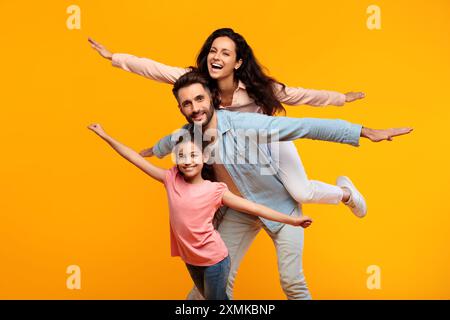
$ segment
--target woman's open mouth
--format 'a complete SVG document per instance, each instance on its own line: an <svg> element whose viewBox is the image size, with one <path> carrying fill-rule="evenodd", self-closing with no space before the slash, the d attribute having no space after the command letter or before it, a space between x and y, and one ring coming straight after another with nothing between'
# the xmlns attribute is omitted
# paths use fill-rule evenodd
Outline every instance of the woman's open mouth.
<svg viewBox="0 0 450 320"><path fill-rule="evenodd" d="M223 65L217 63L213 63L209 66L211 66L211 71L215 72L220 71L223 67Z"/></svg>

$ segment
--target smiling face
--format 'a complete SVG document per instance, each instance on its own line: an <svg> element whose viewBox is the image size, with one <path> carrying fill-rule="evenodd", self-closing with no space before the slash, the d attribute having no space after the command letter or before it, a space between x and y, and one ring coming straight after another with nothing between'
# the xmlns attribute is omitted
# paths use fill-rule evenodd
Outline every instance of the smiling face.
<svg viewBox="0 0 450 320"><path fill-rule="evenodd" d="M188 86L181 88L178 92L178 101L180 110L186 119L190 123L194 123L203 127L207 126L211 120L214 114L214 108L211 99L210 92L204 88L202 84L198 83L195 83Z"/></svg>
<svg viewBox="0 0 450 320"><path fill-rule="evenodd" d="M218 80L233 76L234 70L239 68L242 64L242 60L237 61L236 45L233 40L226 36L222 36L215 39L212 44L209 52L207 58L208 71L211 78Z"/></svg>
<svg viewBox="0 0 450 320"><path fill-rule="evenodd" d="M204 160L203 156L202 151L196 144L191 141L181 142L181 143L177 145L176 152L176 159L178 170L182 173L186 180L191 180L201 174L203 166Z"/></svg>

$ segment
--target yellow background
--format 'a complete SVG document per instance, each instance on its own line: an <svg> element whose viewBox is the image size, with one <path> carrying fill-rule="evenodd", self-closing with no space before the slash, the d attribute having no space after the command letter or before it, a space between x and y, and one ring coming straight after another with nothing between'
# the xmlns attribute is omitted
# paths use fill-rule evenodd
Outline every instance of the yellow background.
<svg viewBox="0 0 450 320"><path fill-rule="evenodd" d="M170 65L187 66L194 64L196 55L206 37L216 28L228 26L243 34L271 75L288 85L340 91L365 91L368 98L339 108L287 107L288 116L303 117L340 118L372 127L411 126L416 129L410 136L379 144L363 141L360 148L307 140L296 142L310 178L332 183L340 173L350 176L366 196L369 207L368 217L358 220L343 206L307 205L304 211L316 220L306 232L304 269L313 297L317 299L341 299L450 298L449 249L449 147L447 127L450 119L450 3L445 0L421 1L221 1L32 1L22 2L1 0L0 5L1 72L0 231L0 298L7 299L183 299L192 285L181 259L169 257L168 211L164 188L117 155L85 126L98 121L114 137L137 150L151 146L159 138L184 123L168 86L114 68L91 49L87 42L88 34L113 51L146 56ZM285 299L279 284L274 249L268 236L261 232L243 261L236 280L235 299ZM81 269L82 290L66 289L66 267L77 264ZM368 30L366 9L371 3L381 7L382 30ZM81 30L68 30L66 9L71 3L81 7ZM368 265L378 265L381 269L381 290L369 290L366 286ZM168 158L153 162L167 167L172 164Z"/></svg>

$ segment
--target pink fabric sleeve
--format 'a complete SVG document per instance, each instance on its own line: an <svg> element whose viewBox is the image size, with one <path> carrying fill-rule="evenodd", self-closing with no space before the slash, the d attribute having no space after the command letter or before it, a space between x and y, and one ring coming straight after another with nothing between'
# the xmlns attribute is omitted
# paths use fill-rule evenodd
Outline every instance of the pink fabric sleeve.
<svg viewBox="0 0 450 320"><path fill-rule="evenodd" d="M112 65L122 69L145 77L154 80L161 82L172 84L176 82L176 80L184 74L191 70L188 68L183 68L168 66L150 59L146 58L142 58L127 54L115 53L112 57Z"/></svg>
<svg viewBox="0 0 450 320"><path fill-rule="evenodd" d="M228 190L228 187L225 183L221 182L216 182L217 189L216 187L215 193L217 201L218 207L220 207L224 205L223 201L223 197L224 193Z"/></svg>
<svg viewBox="0 0 450 320"><path fill-rule="evenodd" d="M281 85L277 83L275 86L275 94L279 101L288 105L300 105L323 106L330 105L341 106L345 104L345 96L344 94L332 91L320 90L306 89L298 87L288 87L286 86L284 92Z"/></svg>
<svg viewBox="0 0 450 320"><path fill-rule="evenodd" d="M166 171L164 176L163 183L166 187L174 182L174 177L176 174L177 170L176 166L173 167L167 170Z"/></svg>

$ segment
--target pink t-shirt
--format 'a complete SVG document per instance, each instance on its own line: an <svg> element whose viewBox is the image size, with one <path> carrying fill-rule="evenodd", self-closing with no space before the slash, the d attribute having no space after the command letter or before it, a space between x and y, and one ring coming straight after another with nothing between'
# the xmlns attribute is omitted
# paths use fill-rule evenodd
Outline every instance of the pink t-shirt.
<svg viewBox="0 0 450 320"><path fill-rule="evenodd" d="M212 182L207 180L198 184L191 184L186 182L176 166L167 171L163 182L166 188L169 206L171 245L171 256L180 256L186 263L197 266L209 266L217 263L227 257L228 251L218 232L214 229L212 221L216 210L223 205L222 200L223 193L228 190L226 183Z"/></svg>

